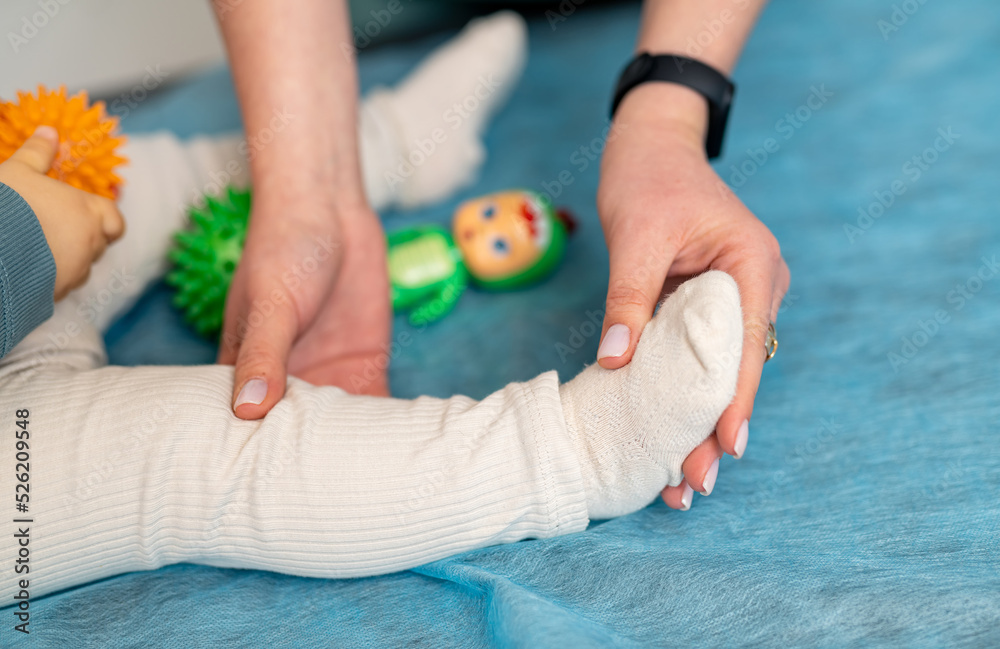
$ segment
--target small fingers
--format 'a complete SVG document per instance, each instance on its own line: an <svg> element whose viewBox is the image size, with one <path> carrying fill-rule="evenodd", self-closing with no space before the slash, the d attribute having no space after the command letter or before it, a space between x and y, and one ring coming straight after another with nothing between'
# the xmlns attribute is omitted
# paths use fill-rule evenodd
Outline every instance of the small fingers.
<svg viewBox="0 0 1000 649"><path fill-rule="evenodd" d="M91 261L96 262L104 253L108 245L122 236L125 228L124 220L115 203L107 198L95 195L86 194L87 208L92 216L96 228L92 230L91 241Z"/></svg>
<svg viewBox="0 0 1000 649"><path fill-rule="evenodd" d="M101 222L102 231L106 239L110 243L116 241L124 235L126 228L126 223L116 203L112 200L99 197L100 198L99 211Z"/></svg>

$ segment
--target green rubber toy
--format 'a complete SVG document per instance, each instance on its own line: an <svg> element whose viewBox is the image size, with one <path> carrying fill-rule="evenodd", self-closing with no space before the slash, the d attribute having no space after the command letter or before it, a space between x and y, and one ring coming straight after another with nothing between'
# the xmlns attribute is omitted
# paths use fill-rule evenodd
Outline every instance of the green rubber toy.
<svg viewBox="0 0 1000 649"><path fill-rule="evenodd" d="M205 196L205 206L191 208L189 212L190 226L175 235L175 245L168 255L175 268L165 276L167 283L176 289L173 304L184 313L185 319L199 334L208 337L215 337L222 329L226 295L242 253L246 235L251 202L250 191L229 187L224 195L217 197Z"/></svg>
<svg viewBox="0 0 1000 649"><path fill-rule="evenodd" d="M387 258L393 310L407 313L410 323L419 327L436 321L451 311L470 282L485 290L511 290L540 281L552 273L565 254L566 242L575 224L566 212L555 210L544 195L524 190L512 190L481 197L462 204L454 215L452 233L437 225L414 227L392 232L387 237ZM251 204L250 192L229 188L223 197L206 197L205 206L191 209L189 227L175 236L175 246L169 256L175 267L167 276L167 282L176 289L174 304L183 311L185 318L201 335L214 336L221 332L226 294L243 249Z"/></svg>

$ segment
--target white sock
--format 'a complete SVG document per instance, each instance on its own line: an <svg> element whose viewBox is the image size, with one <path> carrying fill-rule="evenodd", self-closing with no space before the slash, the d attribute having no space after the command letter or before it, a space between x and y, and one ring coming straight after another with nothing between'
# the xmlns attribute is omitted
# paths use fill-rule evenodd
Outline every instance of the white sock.
<svg viewBox="0 0 1000 649"><path fill-rule="evenodd" d="M375 89L362 104L360 130L362 139L378 145L362 149L362 170L368 196L373 204L397 204L403 207L415 207L440 200L472 182L486 155L480 139L489 119L510 94L523 69L527 50L526 24L521 16L508 10L473 21L456 37L433 52L394 90Z"/></svg>
<svg viewBox="0 0 1000 649"><path fill-rule="evenodd" d="M711 434L719 418L734 396L743 336L739 294L733 278L719 271L711 271L686 282L662 304L657 314L645 328L631 363L623 368L609 371L594 364L560 389L568 429L575 440L581 460L589 516L598 520L628 514L649 504L666 485L678 485L682 479L681 466L688 454Z"/></svg>

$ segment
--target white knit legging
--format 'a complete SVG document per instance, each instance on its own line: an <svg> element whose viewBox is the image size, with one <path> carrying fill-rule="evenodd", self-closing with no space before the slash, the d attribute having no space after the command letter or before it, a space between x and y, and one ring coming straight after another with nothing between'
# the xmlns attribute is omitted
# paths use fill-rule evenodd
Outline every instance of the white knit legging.
<svg viewBox="0 0 1000 649"><path fill-rule="evenodd" d="M348 577L393 572L478 547L583 530L588 522L580 467L562 415L556 375L548 372L525 384L512 384L479 402L468 398L399 400L352 396L336 388L312 386L291 378L286 396L263 421L242 421L231 415L232 368L223 366L108 368L100 332L161 272L171 233L183 222L183 205L213 182L213 174L237 157L235 140L180 143L168 136L133 139L125 153L132 159L121 204L130 226L124 240L109 249L86 285L57 306L56 315L0 362L0 491L4 496L0 559L8 567L20 558L27 571L0 579L0 602L7 606L25 578L32 596L120 573L186 562L324 577ZM27 510L16 510L15 493Z"/></svg>

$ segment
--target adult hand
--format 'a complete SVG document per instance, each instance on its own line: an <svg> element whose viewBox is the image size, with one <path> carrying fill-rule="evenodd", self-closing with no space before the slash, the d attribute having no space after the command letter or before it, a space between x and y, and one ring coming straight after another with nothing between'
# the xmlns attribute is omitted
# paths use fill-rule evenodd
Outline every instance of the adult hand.
<svg viewBox="0 0 1000 649"><path fill-rule="evenodd" d="M58 301L73 289L82 285L89 276L91 266L103 253L108 245L124 234L125 223L115 203L109 199L77 189L46 175L58 151L58 134L52 127L42 126L8 159L0 165L0 181L15 190L32 209L41 226L56 265L56 278L54 299Z"/></svg>
<svg viewBox="0 0 1000 649"><path fill-rule="evenodd" d="M384 237L379 222L365 202L357 146L357 79L353 58L343 51L352 41L346 0L289 3L282 0L242 0L237 7L219 3L214 6L228 48L250 149L254 204L244 253L229 292L219 362L236 364L232 406L238 418L260 419L283 397L288 372L316 384L334 385L356 393L387 395L385 346L388 342L391 320Z"/></svg>
<svg viewBox="0 0 1000 649"><path fill-rule="evenodd" d="M706 106L703 98L687 88L673 84L652 83L635 88L621 103L603 158L598 207L610 254L610 281L598 364L613 370L630 362L643 327L650 319L665 286L676 285L679 279L711 269L727 271L739 285L745 332L737 391L734 400L717 423L716 432L690 454L683 466L685 482L662 491L667 505L681 510L691 506L691 489L710 494L717 474L717 462L723 452L740 457L746 448L749 423L765 357L765 337L769 323L774 320L791 278L775 237L726 186L707 162L704 147Z"/></svg>
<svg viewBox="0 0 1000 649"><path fill-rule="evenodd" d="M219 363L235 364L234 412L245 420L263 417L284 395L287 373L317 384L334 385L355 393L387 395L386 363L377 363L391 326L384 237L377 217L362 204L349 207L325 205L319 200L255 204L242 260L236 272L227 301L225 323L220 346Z"/></svg>

